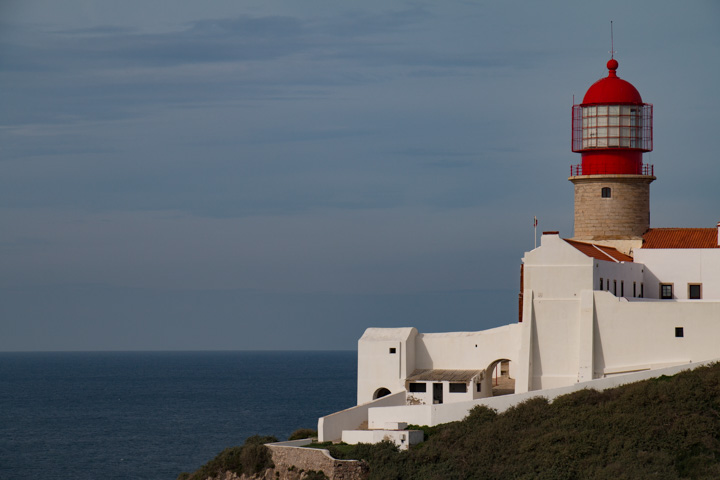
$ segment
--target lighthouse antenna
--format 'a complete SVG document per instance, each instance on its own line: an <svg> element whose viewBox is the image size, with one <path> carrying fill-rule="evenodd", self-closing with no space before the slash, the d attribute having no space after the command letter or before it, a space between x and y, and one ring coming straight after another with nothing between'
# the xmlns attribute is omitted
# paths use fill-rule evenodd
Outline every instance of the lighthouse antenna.
<svg viewBox="0 0 720 480"><path fill-rule="evenodd" d="M608 53L611 53L611 59L615 58L614 57L614 53L616 53L614 50L614 46L613 27L613 22L611 19L610 23L611 29L611 51Z"/></svg>

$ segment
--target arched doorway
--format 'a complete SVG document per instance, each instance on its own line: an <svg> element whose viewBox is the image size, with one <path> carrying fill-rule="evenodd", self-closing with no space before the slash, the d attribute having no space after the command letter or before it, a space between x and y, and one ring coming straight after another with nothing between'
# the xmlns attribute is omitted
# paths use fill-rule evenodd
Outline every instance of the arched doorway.
<svg viewBox="0 0 720 480"><path fill-rule="evenodd" d="M510 360L505 358L494 360L485 371L483 382L483 391L487 392L487 396L498 396L511 394L515 393L515 381Z"/></svg>
<svg viewBox="0 0 720 480"><path fill-rule="evenodd" d="M374 392L373 397L374 400L388 395L392 392L388 389L383 387L381 387Z"/></svg>

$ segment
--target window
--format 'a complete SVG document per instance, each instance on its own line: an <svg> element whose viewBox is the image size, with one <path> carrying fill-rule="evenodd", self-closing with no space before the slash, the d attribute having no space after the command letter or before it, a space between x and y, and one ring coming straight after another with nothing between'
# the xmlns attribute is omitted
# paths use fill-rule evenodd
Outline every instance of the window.
<svg viewBox="0 0 720 480"><path fill-rule="evenodd" d="M395 354L396 352L396 348L392 347L388 349L390 354Z"/></svg>
<svg viewBox="0 0 720 480"><path fill-rule="evenodd" d="M467 384L463 383L450 383L449 386L449 392L452 393L466 393L467 391Z"/></svg>
<svg viewBox="0 0 720 480"><path fill-rule="evenodd" d="M688 287L688 298L691 299L701 299L701 284L689 284Z"/></svg>
<svg viewBox="0 0 720 480"><path fill-rule="evenodd" d="M621 297L624 297L624 281L621 281L621 294L620 292Z"/></svg>
<svg viewBox="0 0 720 480"><path fill-rule="evenodd" d="M641 282L640 293L640 298L644 298L644 283Z"/></svg>
<svg viewBox="0 0 720 480"><path fill-rule="evenodd" d="M477 384L476 382L476 390L477 392L481 392L482 390L482 385L479 381Z"/></svg>
<svg viewBox="0 0 720 480"><path fill-rule="evenodd" d="M601 190L601 197L604 198L611 198L611 188L609 187L603 187Z"/></svg>
<svg viewBox="0 0 720 480"><path fill-rule="evenodd" d="M601 276L599 283L600 285L599 290L602 290L603 288L603 279Z"/></svg>
<svg viewBox="0 0 720 480"><path fill-rule="evenodd" d="M374 396L373 394L373 399L376 399L384 397L391 394L390 390L386 388L382 387L375 391Z"/></svg>
<svg viewBox="0 0 720 480"><path fill-rule="evenodd" d="M409 390L410 392L419 393L423 393L427 391L427 387L426 383L410 383L409 386Z"/></svg>
<svg viewBox="0 0 720 480"><path fill-rule="evenodd" d="M606 281L606 290L608 291L610 290L609 286L610 288L610 281L608 278Z"/></svg>
<svg viewBox="0 0 720 480"><path fill-rule="evenodd" d="M617 281L615 280L613 280L613 293L616 297L617 295Z"/></svg>
<svg viewBox="0 0 720 480"><path fill-rule="evenodd" d="M633 282L633 297L636 297L636 282Z"/></svg>
<svg viewBox="0 0 720 480"><path fill-rule="evenodd" d="M682 327L675 327L675 336L676 338L680 338L684 337L684 328Z"/></svg>
<svg viewBox="0 0 720 480"><path fill-rule="evenodd" d="M660 284L660 298L663 299L672 299L673 297L673 285L671 284Z"/></svg>

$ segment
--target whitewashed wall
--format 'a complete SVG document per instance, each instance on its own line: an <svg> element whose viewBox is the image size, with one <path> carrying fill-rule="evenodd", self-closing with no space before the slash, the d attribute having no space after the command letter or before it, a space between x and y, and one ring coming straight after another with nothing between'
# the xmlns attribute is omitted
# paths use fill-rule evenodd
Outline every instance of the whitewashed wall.
<svg viewBox="0 0 720 480"><path fill-rule="evenodd" d="M571 384L578 381L578 359L580 348L579 325L580 299L554 299L542 298L534 300L535 328L534 343L532 355L532 390L554 388Z"/></svg>
<svg viewBox="0 0 720 480"><path fill-rule="evenodd" d="M461 332L418 334L416 341L416 361L415 368L422 369L441 369L482 370L487 368L492 362L502 359L516 361L518 353L519 326L514 324L476 332Z"/></svg>
<svg viewBox="0 0 720 480"><path fill-rule="evenodd" d="M494 362L505 359L510 360L511 364L519 362L519 350L522 324L513 324L479 332L460 332L429 334L418 334L414 328L379 329L368 328L358 344L358 404L373 400L374 393L380 388L387 388L393 393L405 390L405 379L416 369L484 370L492 366ZM443 402L462 401L486 396L486 392L477 393L473 383L469 384L467 393L449 392L449 382L444 382ZM410 394L425 403L432 403L432 382L425 393L418 392ZM395 348L395 354L389 353L391 348Z"/></svg>
<svg viewBox="0 0 720 480"><path fill-rule="evenodd" d="M720 301L664 300L628 301L616 298L606 292L595 292L596 334L594 345L594 363L595 377L630 371L705 360L720 356ZM680 339L675 336L675 327L682 327L684 336Z"/></svg>
<svg viewBox="0 0 720 480"><path fill-rule="evenodd" d="M688 283L702 283L702 299L713 299L720 300L720 248L714 249L635 249L635 261L645 264L645 298L659 298L659 283L670 283L674 284L673 292L676 299L688 299Z"/></svg>
<svg viewBox="0 0 720 480"><path fill-rule="evenodd" d="M415 367L415 339L418 331L414 328L368 328L358 343L358 379L357 404L359 405L373 400L375 392L380 388L387 388L393 393L405 391L405 378L410 375ZM395 348L395 353L390 353L391 348Z"/></svg>
<svg viewBox="0 0 720 480"><path fill-rule="evenodd" d="M459 402L471 400L475 398L481 398L480 392L476 394L476 384L474 381L466 384L466 392L450 392L450 381L439 382L427 381L419 381L411 383L421 383L426 385L426 392L412 392L408 390L407 396L408 400L408 404L434 404L433 398L434 394L433 385L436 383L441 383L443 387L443 403Z"/></svg>
<svg viewBox="0 0 720 480"><path fill-rule="evenodd" d="M577 298L580 290L593 289L593 277L594 259L585 255L562 239L556 234L546 234L541 237L541 246L525 254L523 259L524 265L524 290L533 289L536 298L568 299Z"/></svg>
<svg viewBox="0 0 720 480"><path fill-rule="evenodd" d="M644 276L645 266L636 262L617 262L594 260L593 289L607 291L618 297L633 298L633 282L636 286L635 292L637 297L640 297L641 287L644 281ZM603 288L600 288L600 279L603 278ZM608 279L609 281L609 291L608 288ZM615 285L617 290L615 294Z"/></svg>
<svg viewBox="0 0 720 480"><path fill-rule="evenodd" d="M424 436L423 431L419 430L351 430L342 432L342 441L348 444L368 443L372 444L387 440L391 441L398 446L400 450L408 450L411 445L422 443Z"/></svg>
<svg viewBox="0 0 720 480"><path fill-rule="evenodd" d="M531 314L532 329L529 364L517 366L528 370L529 382L528 388L532 390L554 388L575 383L578 379L580 346L579 327L581 291L594 289L593 281L596 261L582 253L555 234L544 234L541 239L541 246L524 255L524 284L525 292L532 292L532 295L524 294L524 302L532 308L524 308L525 315Z"/></svg>

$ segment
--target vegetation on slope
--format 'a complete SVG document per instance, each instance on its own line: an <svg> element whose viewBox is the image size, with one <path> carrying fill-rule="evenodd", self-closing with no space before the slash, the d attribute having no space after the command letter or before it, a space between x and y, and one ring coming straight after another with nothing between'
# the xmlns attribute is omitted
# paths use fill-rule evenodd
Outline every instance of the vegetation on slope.
<svg viewBox="0 0 720 480"><path fill-rule="evenodd" d="M541 398L529 400L501 414L484 407L477 407L462 421L424 429L428 441L401 453L392 443L349 445L315 444L329 450L336 459L364 459L370 466L370 479L504 479L612 479L720 479L720 363L669 377L662 377L605 391L585 390L557 398L552 404ZM254 436L244 446L227 449L193 475L183 474L177 478L189 480L203 479L225 471L253 473L272 465L266 449L260 444L275 438ZM302 431L297 436L310 436L310 432ZM255 446L247 451L248 443Z"/></svg>
<svg viewBox="0 0 720 480"><path fill-rule="evenodd" d="M720 364L668 377L663 377L604 391L585 390L558 398L551 405L544 399L532 399L501 414L484 407L476 407L465 420L430 429L428 441L406 452L399 452L392 444L327 446L336 458L365 459L370 465L371 479L614 479L720 479Z"/></svg>
<svg viewBox="0 0 720 480"><path fill-rule="evenodd" d="M273 467L270 450L263 444L273 442L277 442L277 438L269 436L260 436L256 435L248 438L243 446L228 447L194 473L181 473L176 480L205 480L209 477L215 477L229 471L238 474L244 474L252 475Z"/></svg>
<svg viewBox="0 0 720 480"><path fill-rule="evenodd" d="M303 439L314 438L318 436L317 430L305 428L301 428L296 430L290 435L288 439L289 441Z"/></svg>

